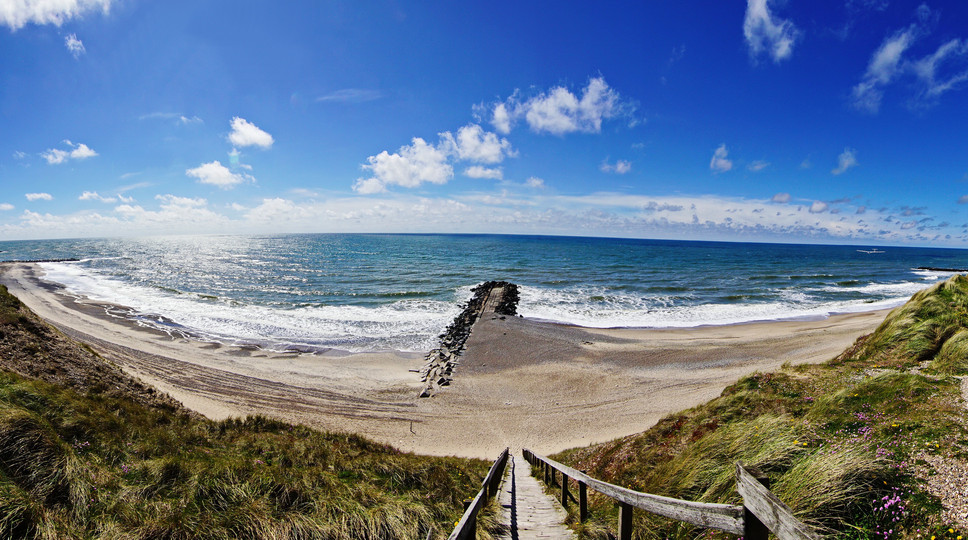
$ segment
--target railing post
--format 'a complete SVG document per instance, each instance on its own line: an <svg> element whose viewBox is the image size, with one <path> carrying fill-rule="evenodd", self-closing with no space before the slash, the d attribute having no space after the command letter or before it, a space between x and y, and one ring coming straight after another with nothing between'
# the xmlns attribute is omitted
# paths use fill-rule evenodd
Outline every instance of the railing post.
<svg viewBox="0 0 968 540"><path fill-rule="evenodd" d="M580 522L584 523L588 517L587 498L587 486L584 482L578 481L579 489L579 516ZM588 471L582 470L582 474L587 474Z"/></svg>
<svg viewBox="0 0 968 540"><path fill-rule="evenodd" d="M545 484L550 486L551 484L550 476L551 472L551 468L550 467L546 462L542 462L544 474L544 480Z"/></svg>
<svg viewBox="0 0 968 540"><path fill-rule="evenodd" d="M630 504L623 502L619 502L620 507L619 514L619 523L618 540L631 540L632 530L632 514L633 508Z"/></svg>
<svg viewBox="0 0 968 540"><path fill-rule="evenodd" d="M769 528L759 520L746 505L744 500L744 506L743 510L744 516L744 540L767 540L770 532ZM744 467L756 480L766 488L769 489L770 485L770 480L762 471L754 467Z"/></svg>
<svg viewBox="0 0 968 540"><path fill-rule="evenodd" d="M561 503L564 508L567 509L568 503L568 497L569 493L568 484L568 477L562 471L561 478Z"/></svg>

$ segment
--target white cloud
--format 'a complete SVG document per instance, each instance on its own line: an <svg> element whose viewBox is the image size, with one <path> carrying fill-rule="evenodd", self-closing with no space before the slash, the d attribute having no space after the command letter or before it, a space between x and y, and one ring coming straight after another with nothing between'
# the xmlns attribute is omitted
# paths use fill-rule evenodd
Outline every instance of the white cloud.
<svg viewBox="0 0 968 540"><path fill-rule="evenodd" d="M755 160L747 166L748 170L754 172L758 172L768 167L771 164L762 160Z"/></svg>
<svg viewBox="0 0 968 540"><path fill-rule="evenodd" d="M909 53L913 44L929 33L932 19L937 15L922 3L917 10L917 21L887 37L873 55L862 79L852 90L853 105L864 112L875 113L879 110L886 88L904 77L913 76L915 93L910 102L915 107L931 106L945 93L957 88L968 79L968 40L952 39L938 46L934 52L917 59L911 59Z"/></svg>
<svg viewBox="0 0 968 540"><path fill-rule="evenodd" d="M93 150L84 144L79 144L71 151L70 155L71 159L85 159L99 155Z"/></svg>
<svg viewBox="0 0 968 540"><path fill-rule="evenodd" d="M414 137L411 145L401 147L397 153L391 154L386 151L367 158L367 164L362 165L362 169L369 171L374 175L370 178L359 178L352 188L363 195L386 191L387 186L394 185L410 188L419 187L422 183L445 184L453 175L453 168L447 161L447 153L426 143L422 138Z"/></svg>
<svg viewBox="0 0 968 540"><path fill-rule="evenodd" d="M939 97L944 93L955 88L961 83L968 79L968 71L965 60L968 55L968 40L953 39L940 46L936 52L913 63L912 68L921 85L920 98L929 102ZM951 70L951 64L955 64L957 68Z"/></svg>
<svg viewBox="0 0 968 540"><path fill-rule="evenodd" d="M532 176L527 179L525 183L527 187L535 189L542 189L546 187L544 180L540 178Z"/></svg>
<svg viewBox="0 0 968 540"><path fill-rule="evenodd" d="M69 153L65 151L57 149L49 149L40 155L46 160L48 164L58 164L62 163L68 159Z"/></svg>
<svg viewBox="0 0 968 540"><path fill-rule="evenodd" d="M114 203L118 200L114 197L107 197L99 195L97 192L88 191L84 191L77 199L84 201L91 200L95 200L106 203Z"/></svg>
<svg viewBox="0 0 968 540"><path fill-rule="evenodd" d="M347 88L335 91L325 95L316 98L316 102L331 102L354 103L359 103L376 100L382 98L382 93L376 90L366 89Z"/></svg>
<svg viewBox="0 0 968 540"><path fill-rule="evenodd" d="M85 144L77 144L73 143L68 139L63 142L72 149L69 151L58 149L49 149L40 155L50 164L59 164L63 163L69 159L81 160L97 156L97 152L90 148Z"/></svg>
<svg viewBox="0 0 968 540"><path fill-rule="evenodd" d="M725 144L721 144L714 152L714 154L710 162L710 169L715 173L725 172L731 170L733 165L732 161L728 159L728 152Z"/></svg>
<svg viewBox="0 0 968 540"><path fill-rule="evenodd" d="M25 152L19 151L14 151L12 155L14 159L19 160L25 159L27 155Z"/></svg>
<svg viewBox="0 0 968 540"><path fill-rule="evenodd" d="M231 121L232 132L229 134L228 139L232 144L239 147L254 146L258 146L262 148L270 148L274 142L273 137L269 134L241 117L234 117Z"/></svg>
<svg viewBox="0 0 968 540"><path fill-rule="evenodd" d="M70 53L74 56L75 59L86 52L85 48L82 41L76 37L76 35L72 33L65 37L65 45Z"/></svg>
<svg viewBox="0 0 968 540"><path fill-rule="evenodd" d="M749 47L751 57L755 58L764 53L768 53L776 64L792 55L793 46L799 35L799 31L791 21L778 18L771 14L769 7L769 0L748 0L743 28L745 37Z"/></svg>
<svg viewBox="0 0 968 540"><path fill-rule="evenodd" d="M514 155L510 142L494 133L484 131L479 124L470 124L459 128L456 138L449 132L440 133L441 142L439 147L449 154L456 155L459 159L490 164L500 163L507 156Z"/></svg>
<svg viewBox="0 0 968 540"><path fill-rule="evenodd" d="M17 30L29 23L41 25L46 24L52 24L59 26L66 21L84 14L89 11L99 8L106 14L113 0L5 0L0 3L0 24L8 26L13 30Z"/></svg>
<svg viewBox="0 0 968 540"><path fill-rule="evenodd" d="M886 39L875 52L870 61L864 76L861 81L852 89L853 105L859 109L875 114L879 109L883 94L883 88L895 79L901 71L901 57L917 37L917 28L912 26L894 34Z"/></svg>
<svg viewBox="0 0 968 540"><path fill-rule="evenodd" d="M200 183L214 185L222 189L230 189L239 184L243 183L247 180L253 180L250 176L233 173L232 171L223 165L217 160L212 162L203 164L198 167L186 170L186 175L197 178Z"/></svg>
<svg viewBox="0 0 968 540"><path fill-rule="evenodd" d="M784 204L790 201L791 197L789 193L782 192L774 195L771 199L772 202L780 203Z"/></svg>
<svg viewBox="0 0 968 540"><path fill-rule="evenodd" d="M142 115L137 119L142 120L171 120L178 125L185 125L200 124L205 122L199 117L194 115L192 116L187 116L181 113L169 112L155 112Z"/></svg>
<svg viewBox="0 0 968 540"><path fill-rule="evenodd" d="M619 95L607 85L603 78L599 77L591 80L582 92L581 99L564 87L556 87L547 93L535 97L524 104L525 118L532 130L536 132L547 132L558 136L577 131L592 133L600 133L602 121L619 113L620 105Z"/></svg>
<svg viewBox="0 0 968 540"><path fill-rule="evenodd" d="M824 202L820 201L814 201L811 205L809 209L809 213L820 213L825 212L828 208L828 204Z"/></svg>
<svg viewBox="0 0 968 540"><path fill-rule="evenodd" d="M631 162L626 160L617 160L614 164L610 164L606 158L600 166L600 171L608 173L625 174L631 171Z"/></svg>
<svg viewBox="0 0 968 540"><path fill-rule="evenodd" d="M491 123L499 133L508 134L511 129L511 116L506 105L503 103L498 103L494 108Z"/></svg>
<svg viewBox="0 0 968 540"><path fill-rule="evenodd" d="M841 175L849 169L859 164L856 158L856 150L849 148L845 148L843 152L838 157L838 166L831 171L833 175Z"/></svg>
<svg viewBox="0 0 968 540"><path fill-rule="evenodd" d="M24 211L17 223L9 216L0 226L0 234L5 238L48 238L54 235L80 237L119 235L142 235L163 230L173 233L366 232L408 231L417 232L477 232L722 240L781 241L795 240L816 243L939 243L924 237L925 221L917 218L898 218L898 209L881 209L852 206L851 201L836 202L838 213L831 212L834 202L779 205L769 199L762 200L703 195L656 196L630 193L596 193L580 196L556 195L543 190L529 190L525 185L502 182L493 189L459 197L425 197L404 193L373 196L328 197L315 200L267 198L250 206L219 204L217 209L202 199L160 194L146 205L122 204L109 213L85 210L63 216Z"/></svg>
<svg viewBox="0 0 968 540"><path fill-rule="evenodd" d="M618 93L608 86L603 77L598 77L590 80L579 96L562 86L556 87L532 97L522 102L518 97L518 90L506 100L495 105L492 111L491 123L499 133L508 134L516 121L523 117L532 131L539 133L548 133L561 136L572 132L596 133L600 132L604 120L621 117L631 117L635 106L630 102L622 99Z"/></svg>
<svg viewBox="0 0 968 540"><path fill-rule="evenodd" d="M9 203L0 203L0 211L9 211L15 209L15 206Z"/></svg>
<svg viewBox="0 0 968 540"><path fill-rule="evenodd" d="M491 168L475 165L464 170L464 175L473 178L481 179L482 178L499 180L503 179L503 172L501 168Z"/></svg>
<svg viewBox="0 0 968 540"><path fill-rule="evenodd" d="M25 196L28 201L35 201L40 200L49 201L53 199L52 195L48 193L26 193Z"/></svg>

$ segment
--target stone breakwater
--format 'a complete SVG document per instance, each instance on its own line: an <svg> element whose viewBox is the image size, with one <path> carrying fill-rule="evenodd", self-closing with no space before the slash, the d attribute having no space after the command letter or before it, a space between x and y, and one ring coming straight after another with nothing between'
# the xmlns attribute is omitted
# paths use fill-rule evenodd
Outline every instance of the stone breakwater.
<svg viewBox="0 0 968 540"><path fill-rule="evenodd" d="M474 324L484 312L489 310L501 316L515 316L519 295L517 285L504 281L487 281L473 288L473 295L461 312L440 336L440 345L428 353L425 364L420 371L422 382L427 383L419 397L431 397L442 387L450 384L456 367L459 363L460 356Z"/></svg>

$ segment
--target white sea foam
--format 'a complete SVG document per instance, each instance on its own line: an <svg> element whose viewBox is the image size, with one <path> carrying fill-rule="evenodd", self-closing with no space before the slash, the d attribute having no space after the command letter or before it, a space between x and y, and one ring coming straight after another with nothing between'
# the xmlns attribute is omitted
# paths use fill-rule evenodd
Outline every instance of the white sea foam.
<svg viewBox="0 0 968 540"><path fill-rule="evenodd" d="M376 307L341 305L306 306L287 309L220 300L129 284L120 280L95 274L75 264L63 263L42 263L47 279L64 285L69 292L94 300L122 305L133 309L140 323L171 330L164 320L169 319L189 333L207 339L231 343L258 343L273 349L284 349L291 346L316 348L330 347L352 351L388 349L408 351L424 351L433 347L438 333L450 323L459 311L458 302L407 299Z"/></svg>
<svg viewBox="0 0 968 540"><path fill-rule="evenodd" d="M893 308L903 304L911 295L927 286L922 281L882 286L873 285L851 289L858 292L866 289L881 294L879 299L852 300L819 300L807 291L793 290L780 290L777 301L765 302L716 303L685 302L666 296L651 297L627 295L596 295L596 300L590 300L587 290L553 290L531 287L522 287L518 312L525 317L597 328L630 327L665 328L680 328L707 325L737 324L758 321L822 318L839 313L851 313Z"/></svg>

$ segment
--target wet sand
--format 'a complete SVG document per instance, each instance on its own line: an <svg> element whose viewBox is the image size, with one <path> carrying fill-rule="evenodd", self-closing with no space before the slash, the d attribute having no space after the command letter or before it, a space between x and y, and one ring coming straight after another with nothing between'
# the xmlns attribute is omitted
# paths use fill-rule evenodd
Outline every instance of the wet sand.
<svg viewBox="0 0 968 540"><path fill-rule="evenodd" d="M192 409L213 419L260 414L331 430L355 432L404 450L427 454L493 458L506 446L549 453L641 432L666 415L718 397L724 387L749 373L774 369L785 363L822 362L837 355L858 337L874 330L886 315L886 311L838 315L823 320L770 322L682 329L591 329L487 314L475 325L452 384L430 398L416 397L424 385L415 371L423 365L422 353L379 352L351 354L333 351L323 354L285 353L206 343L150 329L107 314L107 306L67 295L58 287L43 281L40 266L27 263L0 263L0 282L36 313L71 337L86 343L131 374L165 392Z"/></svg>

